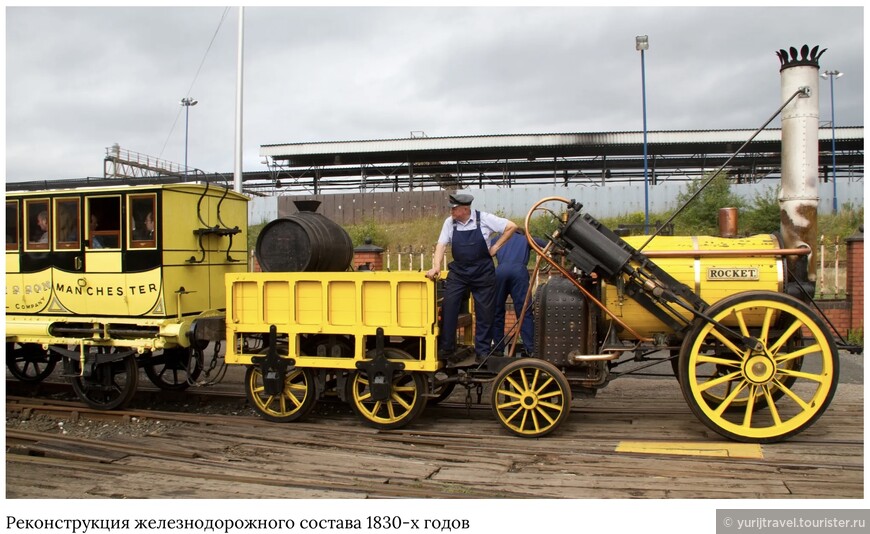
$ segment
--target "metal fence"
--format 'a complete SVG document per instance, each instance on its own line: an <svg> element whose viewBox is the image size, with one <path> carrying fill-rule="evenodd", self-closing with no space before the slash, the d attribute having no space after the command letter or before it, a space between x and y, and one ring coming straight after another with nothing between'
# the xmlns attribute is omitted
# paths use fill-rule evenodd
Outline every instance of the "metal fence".
<svg viewBox="0 0 870 534"><path fill-rule="evenodd" d="M846 249L844 240L838 236L831 238L820 236L818 248L818 255L816 293L815 298L823 300L841 299L846 297L846 288L847 274L845 253ZM424 272L431 268L434 256L434 246L400 245L385 249L382 256L384 269L391 271L420 271ZM449 247L441 269L447 269L447 263L451 261Z"/></svg>
<svg viewBox="0 0 870 534"><path fill-rule="evenodd" d="M819 262L817 269L816 299L835 299L846 298L846 281L847 273L845 257L845 244L839 236L828 238L820 235L818 250Z"/></svg>

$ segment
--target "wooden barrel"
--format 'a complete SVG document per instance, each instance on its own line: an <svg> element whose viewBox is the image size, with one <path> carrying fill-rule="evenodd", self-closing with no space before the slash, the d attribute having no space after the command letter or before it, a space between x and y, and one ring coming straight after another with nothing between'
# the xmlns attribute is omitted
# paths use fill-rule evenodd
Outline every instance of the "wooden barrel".
<svg viewBox="0 0 870 534"><path fill-rule="evenodd" d="M255 254L263 272L331 272L348 270L353 258L353 247L350 237L343 228L323 215L309 211L301 211L292 215L271 221L263 228L258 237L255 249Z"/></svg>

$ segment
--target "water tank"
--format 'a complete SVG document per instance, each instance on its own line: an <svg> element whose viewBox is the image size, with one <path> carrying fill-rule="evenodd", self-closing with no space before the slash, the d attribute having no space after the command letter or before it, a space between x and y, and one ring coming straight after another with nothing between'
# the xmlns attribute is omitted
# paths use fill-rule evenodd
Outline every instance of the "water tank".
<svg viewBox="0 0 870 534"><path fill-rule="evenodd" d="M266 272L311 272L346 271L353 258L353 247L350 237L342 227L324 216L315 212L319 205L319 201L296 201L295 204L300 211L292 215L271 221L261 230L256 243L255 254L262 270Z"/></svg>

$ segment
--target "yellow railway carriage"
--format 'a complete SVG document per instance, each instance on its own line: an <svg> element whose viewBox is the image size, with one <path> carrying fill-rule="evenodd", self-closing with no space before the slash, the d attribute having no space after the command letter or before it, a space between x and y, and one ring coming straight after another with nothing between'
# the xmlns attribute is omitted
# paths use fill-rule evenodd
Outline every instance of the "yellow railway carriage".
<svg viewBox="0 0 870 534"><path fill-rule="evenodd" d="M206 184L187 183L6 192L6 324L7 366L15 377L27 381L39 381L49 375L60 359L80 396L93 406L111 408L123 405L133 394L139 365L160 388L183 389L201 368L201 359L191 349L190 330L196 319L221 314L224 303L224 274L246 270L247 198L222 187Z"/></svg>

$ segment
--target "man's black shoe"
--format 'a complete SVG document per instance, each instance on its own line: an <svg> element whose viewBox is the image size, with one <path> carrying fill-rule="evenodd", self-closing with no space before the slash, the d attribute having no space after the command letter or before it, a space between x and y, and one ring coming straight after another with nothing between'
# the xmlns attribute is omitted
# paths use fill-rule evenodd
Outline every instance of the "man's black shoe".
<svg viewBox="0 0 870 534"><path fill-rule="evenodd" d="M470 364L474 364L474 351L469 347L463 347L453 351L445 350L439 350L439 360L446 361L452 365L469 363Z"/></svg>
<svg viewBox="0 0 870 534"><path fill-rule="evenodd" d="M455 352L455 349L439 349L437 352L437 356L438 360L445 361L449 361L451 356L453 356Z"/></svg>

